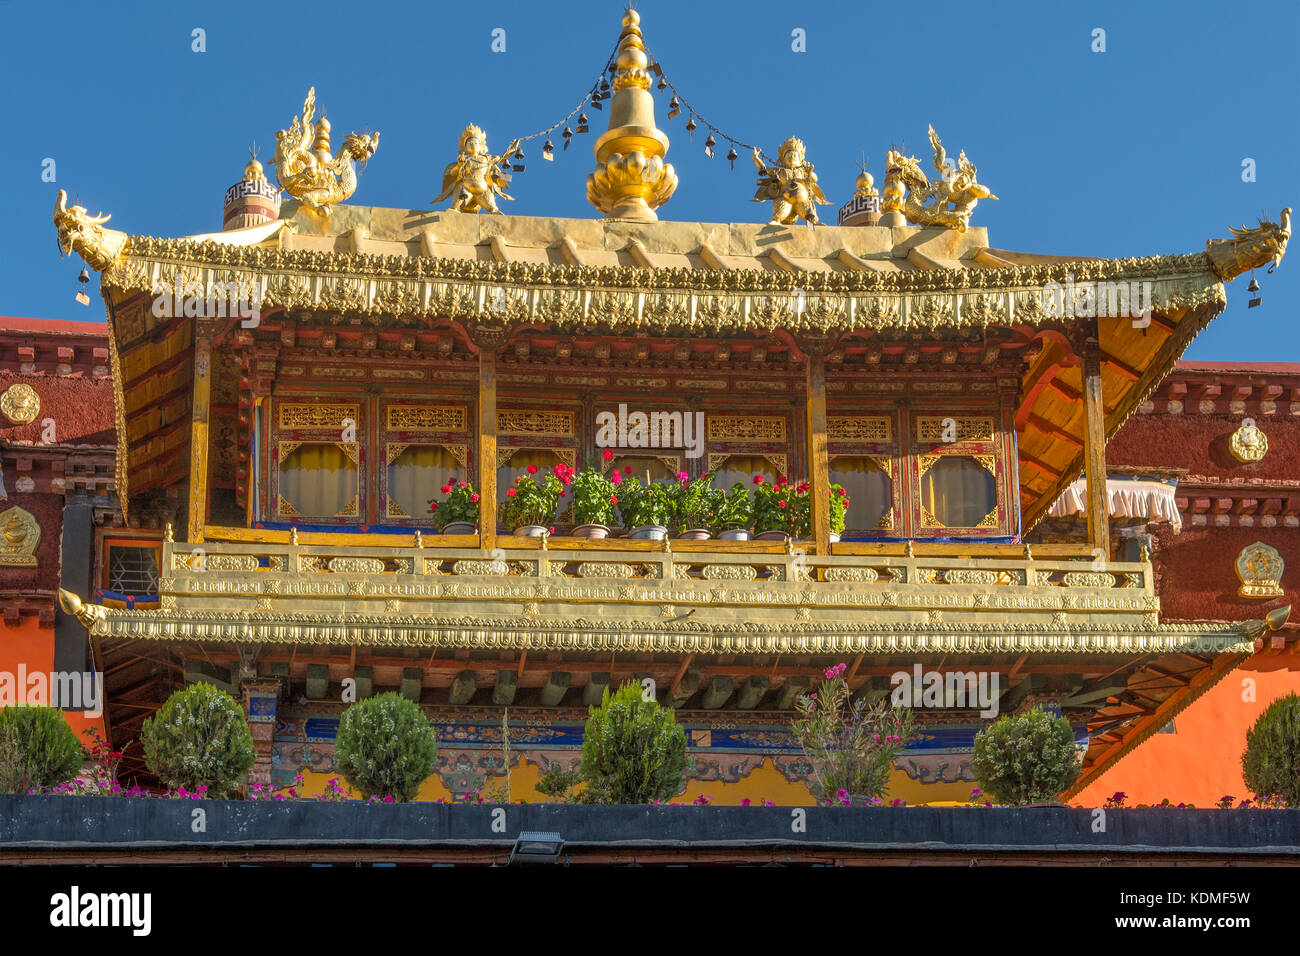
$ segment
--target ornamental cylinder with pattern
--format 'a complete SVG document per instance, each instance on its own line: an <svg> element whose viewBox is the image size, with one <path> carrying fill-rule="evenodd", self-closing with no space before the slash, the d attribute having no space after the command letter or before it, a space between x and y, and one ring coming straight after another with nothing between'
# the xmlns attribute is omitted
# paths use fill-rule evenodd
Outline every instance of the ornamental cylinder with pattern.
<svg viewBox="0 0 1300 956"><path fill-rule="evenodd" d="M279 218L281 198L280 190L268 182L264 176L262 164L253 158L247 165L242 180L229 187L225 194L222 231L229 231L263 224Z"/></svg>

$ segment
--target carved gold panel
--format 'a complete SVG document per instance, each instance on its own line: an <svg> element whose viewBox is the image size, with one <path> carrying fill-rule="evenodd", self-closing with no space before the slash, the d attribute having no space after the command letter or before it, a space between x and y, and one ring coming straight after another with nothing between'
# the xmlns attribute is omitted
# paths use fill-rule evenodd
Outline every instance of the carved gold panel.
<svg viewBox="0 0 1300 956"><path fill-rule="evenodd" d="M512 435L558 437L572 437L575 432L575 412L571 410L561 410L547 411L531 409L509 409L497 411L497 435Z"/></svg>
<svg viewBox="0 0 1300 956"><path fill-rule="evenodd" d="M359 420L359 406L355 404L296 404L280 404L279 409L279 427L290 429L342 429L344 419L351 419L354 424Z"/></svg>
<svg viewBox="0 0 1300 956"><path fill-rule="evenodd" d="M786 419L780 416L732 416L710 415L706 421L707 436L709 441L746 441L781 442L786 440Z"/></svg>
<svg viewBox="0 0 1300 956"><path fill-rule="evenodd" d="M886 442L893 440L892 421L889 416L828 416L827 421L827 440L838 441Z"/></svg>
<svg viewBox="0 0 1300 956"><path fill-rule="evenodd" d="M465 432L467 425L467 412L465 406L397 405L388 405L386 411L386 426L389 430L408 431Z"/></svg>
<svg viewBox="0 0 1300 956"><path fill-rule="evenodd" d="M1251 598L1269 598L1281 596L1285 593L1279 584L1284 570L1284 562L1279 552L1274 548L1262 542L1256 542L1241 551L1235 562L1235 569L1241 583L1238 595Z"/></svg>
<svg viewBox="0 0 1300 956"><path fill-rule="evenodd" d="M34 516L23 508L15 506L0 514L0 566L15 567L36 567L38 563L35 554L42 533L38 523Z"/></svg>
<svg viewBox="0 0 1300 956"><path fill-rule="evenodd" d="M915 420L917 440L925 442L938 442L953 441L957 442L990 440L994 438L994 420L990 417L924 416L917 416ZM945 422L952 422L952 427L945 427Z"/></svg>

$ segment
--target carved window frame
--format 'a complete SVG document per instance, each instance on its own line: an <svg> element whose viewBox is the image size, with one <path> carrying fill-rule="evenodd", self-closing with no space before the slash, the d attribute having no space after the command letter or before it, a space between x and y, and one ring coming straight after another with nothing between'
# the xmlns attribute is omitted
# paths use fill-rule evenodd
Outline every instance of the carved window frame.
<svg viewBox="0 0 1300 956"><path fill-rule="evenodd" d="M976 405L965 402L941 405L928 401L904 408L903 421L908 448L906 459L911 537L995 537L1013 535L1015 509L1008 495L1019 492L1011 486L1015 470L1008 465L1010 422L1005 409L993 403ZM994 480L994 507L976 524L968 526L946 525L926 509L922 500L922 481L928 470L941 460L948 457L972 458L990 473ZM942 441L942 421L947 418L954 419L955 441Z"/></svg>
<svg viewBox="0 0 1300 956"><path fill-rule="evenodd" d="M377 523L396 526L435 527L432 514L427 512L416 515L393 512L394 505L401 513L401 507L389 495L389 467L409 447L436 447L448 451L461 469L457 478L475 480L477 424L473 403L449 396L435 398L408 396L380 397L377 415L375 467L375 502ZM436 500L439 495L438 488L431 488L429 497Z"/></svg>
<svg viewBox="0 0 1300 956"><path fill-rule="evenodd" d="M498 472L509 464L510 459L520 451L550 452L566 465L576 469L580 442L582 407L578 402L529 403L514 399L500 399L497 411L497 444L495 468ZM498 486L499 498L508 486L498 473ZM529 416L537 418L535 423L526 422Z"/></svg>
<svg viewBox="0 0 1300 956"><path fill-rule="evenodd" d="M799 460L794 453L794 425L790 412L774 409L761 409L751 413L739 413L735 410L722 408L707 411L705 417L705 442L704 471L720 470L731 457L756 457L766 460L774 471L773 478L785 477L792 481L799 477L791 473Z"/></svg>
<svg viewBox="0 0 1300 956"><path fill-rule="evenodd" d="M368 524L371 491L374 486L371 474L370 427L371 403L366 396L353 393L303 395L299 393L272 396L268 445L268 493L263 500L261 520L280 524L313 525L353 525ZM354 498L339 512L331 516L303 515L281 495L281 464L297 447L329 443L341 449L356 465L357 486ZM355 441L343 441L343 419L352 418L355 423Z"/></svg>
<svg viewBox="0 0 1300 956"><path fill-rule="evenodd" d="M848 406L832 405L827 412L827 470L837 458L865 458L871 461L891 479L891 507L872 528L854 526L852 502L846 515L844 536L895 539L906 538L911 531L906 522L909 512L907 487L905 483L903 423L905 419L904 409L891 405Z"/></svg>

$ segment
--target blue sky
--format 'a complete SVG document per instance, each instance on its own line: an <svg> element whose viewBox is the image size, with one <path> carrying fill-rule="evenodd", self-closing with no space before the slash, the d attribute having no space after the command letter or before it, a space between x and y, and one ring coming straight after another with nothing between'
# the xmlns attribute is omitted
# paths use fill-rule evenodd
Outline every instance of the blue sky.
<svg viewBox="0 0 1300 956"><path fill-rule="evenodd" d="M861 153L880 183L886 148L900 140L925 161L927 123L933 123L952 154L964 148L1001 201L980 203L974 222L989 229L991 245L1012 250L1110 257L1200 251L1206 240L1300 202L1300 77L1296 68L1300 2L1286 2L871 3L711 3L645 0L638 5L648 45L689 103L734 137L773 148L791 133L803 137L833 209L850 197ZM464 124L478 122L498 149L563 117L592 85L618 35L621 2L365 3L0 3L4 129L9 139L0 166L9 200L0 249L0 314L101 321L99 297L86 309L73 302L80 259L59 259L50 217L60 187L128 233L173 236L219 230L223 191L238 179L254 139L269 160L276 131L288 124L312 84L335 129L335 144L350 129L381 130L380 149L362 175L356 203L407 208L427 207ZM1229 307L1193 344L1187 357L1210 361L1300 361L1300 248L1271 276L1259 271L1265 305L1247 312L1246 276L1229 285ZM666 94L656 108L681 184L661 217L692 221L764 221L765 207L752 203L754 172L743 152L735 170L703 154L703 129L688 139L684 115L668 121ZM531 144L525 173L516 175L508 211L520 215L594 217L583 192L594 140L607 115L588 109L593 129L550 164L539 161L540 139ZM1242 161L1255 159L1256 182L1242 182ZM1095 28L1105 29L1106 52L1091 52ZM791 50L794 29L806 31L806 53ZM192 51L194 28L205 30L206 53ZM505 53L491 51L495 28L505 29ZM54 159L56 182L41 181L44 159Z"/></svg>

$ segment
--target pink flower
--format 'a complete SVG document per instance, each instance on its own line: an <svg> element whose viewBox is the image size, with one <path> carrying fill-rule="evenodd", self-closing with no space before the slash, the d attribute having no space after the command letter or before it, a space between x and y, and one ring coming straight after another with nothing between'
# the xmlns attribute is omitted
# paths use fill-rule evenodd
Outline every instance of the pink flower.
<svg viewBox="0 0 1300 956"><path fill-rule="evenodd" d="M621 485L623 478L622 474L618 471L614 471L611 476L611 481L613 485L617 486Z"/></svg>
<svg viewBox="0 0 1300 956"><path fill-rule="evenodd" d="M764 480L762 475L753 475L753 484L758 485L762 485Z"/></svg>
<svg viewBox="0 0 1300 956"><path fill-rule="evenodd" d="M554 535L556 530L554 526L550 526L548 530L548 534L553 535Z"/></svg>
<svg viewBox="0 0 1300 956"><path fill-rule="evenodd" d="M834 668L830 668L825 671L825 678L829 680L829 679L833 679L836 675Z"/></svg>
<svg viewBox="0 0 1300 956"><path fill-rule="evenodd" d="M444 484L441 488L441 493L446 494L450 493L451 489L451 484Z"/></svg>
<svg viewBox="0 0 1300 956"><path fill-rule="evenodd" d="M512 487L507 490L507 497L514 497L517 493L517 488Z"/></svg>
<svg viewBox="0 0 1300 956"><path fill-rule="evenodd" d="M761 805L767 807L774 806L774 801L764 800Z"/></svg>
<svg viewBox="0 0 1300 956"><path fill-rule="evenodd" d="M390 804L394 802L394 797L391 795L385 795L383 799L384 803Z"/></svg>
<svg viewBox="0 0 1300 956"><path fill-rule="evenodd" d="M607 448L602 451L602 456L603 460L607 461L611 461L614 457L613 452Z"/></svg>
<svg viewBox="0 0 1300 956"><path fill-rule="evenodd" d="M689 479L688 472L683 471L676 473L676 479L680 482L687 482Z"/></svg>
<svg viewBox="0 0 1300 956"><path fill-rule="evenodd" d="M785 500L779 500L778 503L779 507L784 508L786 507L787 503Z"/></svg>
<svg viewBox="0 0 1300 956"><path fill-rule="evenodd" d="M538 466L534 464L528 465L526 470L529 475L536 475L538 471Z"/></svg>
<svg viewBox="0 0 1300 956"><path fill-rule="evenodd" d="M749 798L742 798L740 805L747 807L751 805L751 802Z"/></svg>

